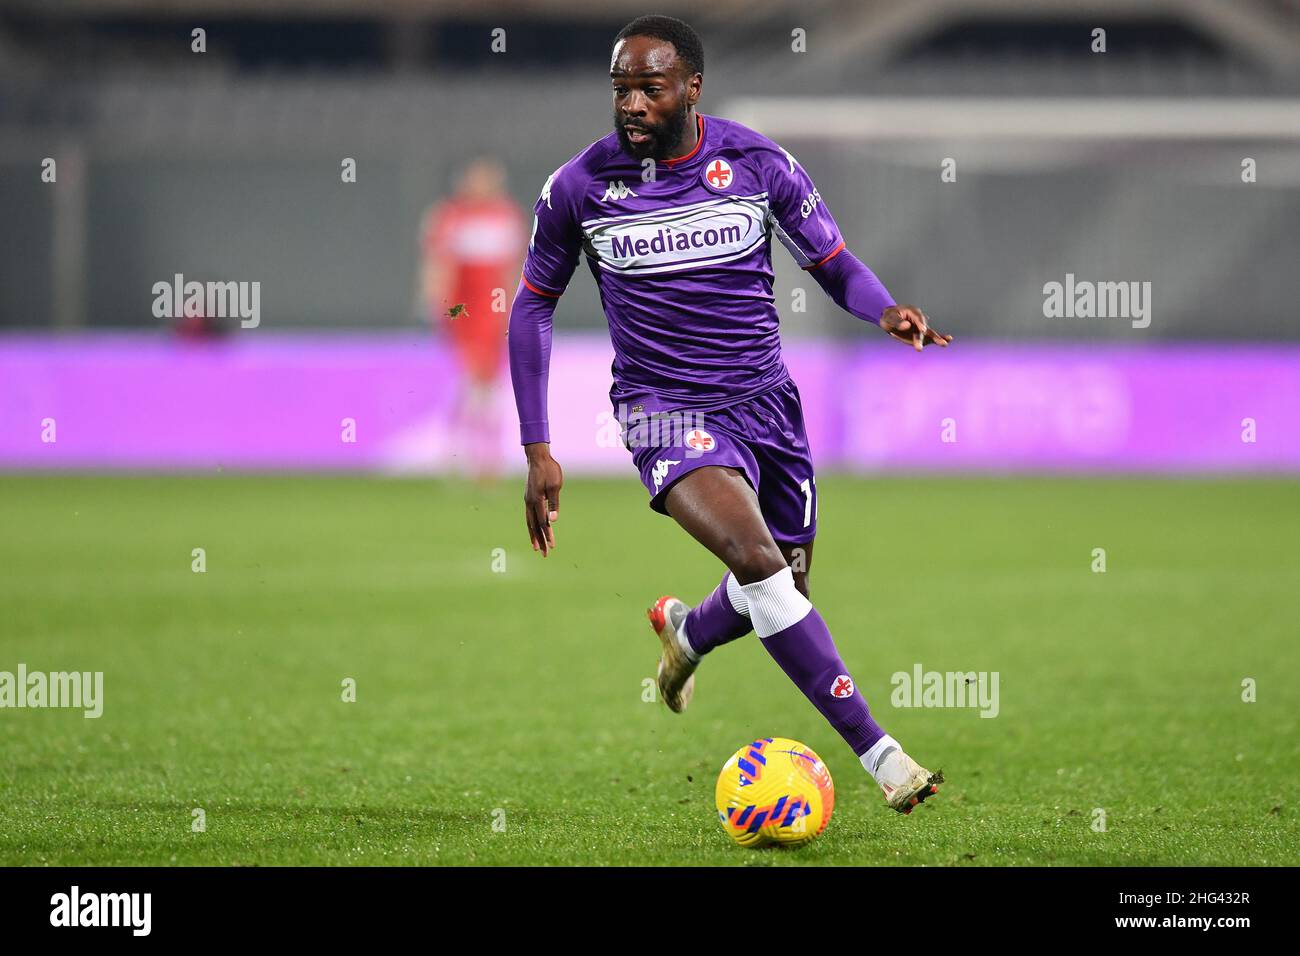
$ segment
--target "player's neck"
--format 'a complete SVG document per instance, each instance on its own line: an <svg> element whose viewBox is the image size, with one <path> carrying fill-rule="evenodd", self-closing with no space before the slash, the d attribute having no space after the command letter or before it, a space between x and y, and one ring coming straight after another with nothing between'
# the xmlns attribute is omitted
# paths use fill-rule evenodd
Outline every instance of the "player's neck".
<svg viewBox="0 0 1300 956"><path fill-rule="evenodd" d="M664 161L673 162L685 157L695 150L700 138L700 120L693 107L689 112L685 131L674 155Z"/></svg>

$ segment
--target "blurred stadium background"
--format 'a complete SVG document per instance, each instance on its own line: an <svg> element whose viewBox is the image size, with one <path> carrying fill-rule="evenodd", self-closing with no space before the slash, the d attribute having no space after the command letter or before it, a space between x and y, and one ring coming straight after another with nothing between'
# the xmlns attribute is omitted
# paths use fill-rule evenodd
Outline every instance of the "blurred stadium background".
<svg viewBox="0 0 1300 956"><path fill-rule="evenodd" d="M814 414L814 447L825 467L867 471L877 466L1179 471L1300 469L1296 304L1300 290L1300 4L1291 1L1046 3L987 0L792 3L720 0L709 5L659 4L698 28L707 51L703 111L739 119L776 138L808 168L854 249L903 301L918 301L963 348L915 363L835 308L778 247L773 254L789 359ZM490 154L505 164L508 194L527 215L548 173L610 127L606 69L612 36L644 3L288 0L69 0L56 4L9 0L0 11L0 415L0 467L315 467L439 471L456 464L440 425L454 404L456 368L419 304L422 217L472 158ZM594 285L582 267L558 310L552 416L567 466L628 475L626 453L593 440L604 411L609 351ZM172 323L152 314L155 282L185 279L261 282L261 325L234 331L216 346L176 345ZM1045 318L1043 285L1067 278L1152 283L1150 327L1115 318ZM918 421L869 430L885 388L922 396ZM493 398L498 460L518 467L507 375ZM942 418L965 425L949 448L935 446ZM356 443L339 442L341 418L357 420ZM61 423L57 443L41 440L44 418ZM356 183L340 181L343 158L356 159ZM1256 443L1242 442L1243 418L1259 423ZM206 30L206 53L191 52L193 28ZM44 159L56 160L57 182L42 181ZM806 312L792 307L793 288L807 292ZM1105 52L1094 52L1096 28L1105 29Z"/></svg>

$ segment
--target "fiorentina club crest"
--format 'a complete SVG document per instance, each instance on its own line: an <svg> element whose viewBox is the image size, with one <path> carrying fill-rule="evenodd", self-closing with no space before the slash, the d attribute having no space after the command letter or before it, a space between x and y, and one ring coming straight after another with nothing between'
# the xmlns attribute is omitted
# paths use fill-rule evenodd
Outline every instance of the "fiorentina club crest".
<svg viewBox="0 0 1300 956"><path fill-rule="evenodd" d="M733 178L733 170L725 160L719 159L713 159L705 164L702 174L705 183L714 189L723 190L731 186Z"/></svg>
<svg viewBox="0 0 1300 956"><path fill-rule="evenodd" d="M838 698L847 698L852 696L854 691L853 681L849 675L843 674L836 677L832 684L830 692L833 697Z"/></svg>
<svg viewBox="0 0 1300 956"><path fill-rule="evenodd" d="M685 441L686 446L698 452L708 452L713 450L716 446L716 441L710 433L701 429L695 429L687 434Z"/></svg>

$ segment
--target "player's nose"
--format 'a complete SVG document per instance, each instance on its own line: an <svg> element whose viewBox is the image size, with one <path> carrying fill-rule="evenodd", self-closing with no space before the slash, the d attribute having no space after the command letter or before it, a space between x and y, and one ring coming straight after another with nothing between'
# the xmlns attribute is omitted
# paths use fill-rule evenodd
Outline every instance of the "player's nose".
<svg viewBox="0 0 1300 956"><path fill-rule="evenodd" d="M634 117L643 117L646 111L647 101L644 95L639 91L631 91L622 106L622 115L625 120Z"/></svg>

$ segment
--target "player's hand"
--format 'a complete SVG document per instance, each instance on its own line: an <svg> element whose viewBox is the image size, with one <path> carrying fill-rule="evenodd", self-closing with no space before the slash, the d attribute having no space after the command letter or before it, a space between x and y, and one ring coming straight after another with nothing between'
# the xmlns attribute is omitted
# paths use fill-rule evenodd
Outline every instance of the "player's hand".
<svg viewBox="0 0 1300 956"><path fill-rule="evenodd" d="M880 327L896 340L912 345L919 352L925 345L935 344L945 347L953 340L953 336L941 333L931 327L927 318L919 307L912 305L895 305L887 308L881 316Z"/></svg>
<svg viewBox="0 0 1300 956"><path fill-rule="evenodd" d="M524 498L526 521L533 550L540 550L545 557L555 546L553 523L558 519L559 495L563 480L561 465L550 456L549 443L537 442L525 446L528 462L528 473Z"/></svg>

